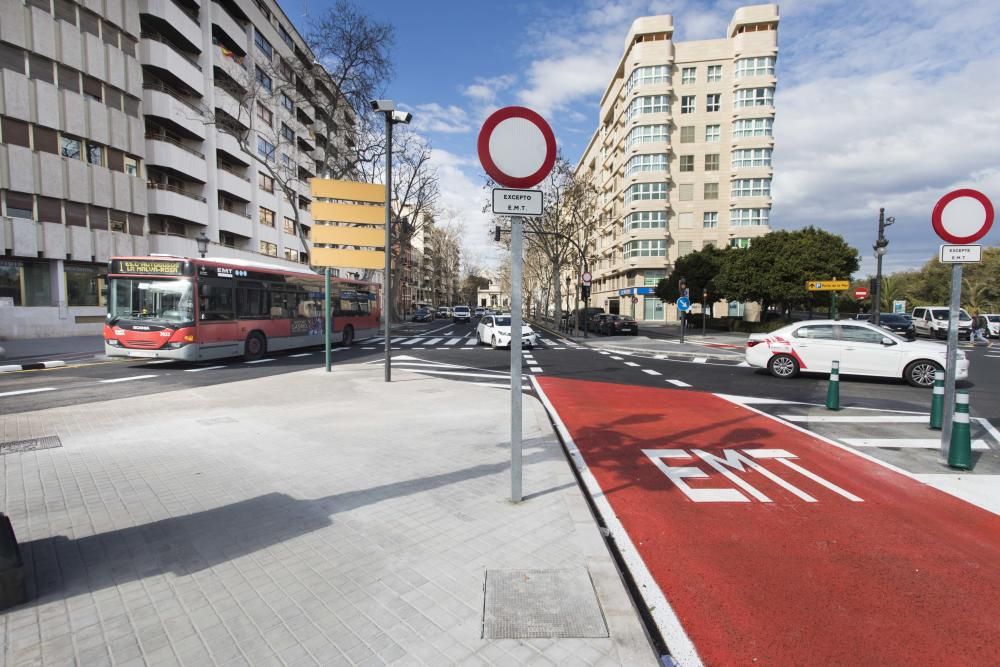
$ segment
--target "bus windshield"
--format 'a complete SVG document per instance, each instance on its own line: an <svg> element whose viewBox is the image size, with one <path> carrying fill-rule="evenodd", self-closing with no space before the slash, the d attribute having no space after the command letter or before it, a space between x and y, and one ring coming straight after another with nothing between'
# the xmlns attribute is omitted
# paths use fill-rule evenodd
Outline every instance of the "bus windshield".
<svg viewBox="0 0 1000 667"><path fill-rule="evenodd" d="M121 319L132 320L157 321L173 324L194 321L193 283L189 280L145 278L113 278L110 285L109 312L109 323L113 324Z"/></svg>

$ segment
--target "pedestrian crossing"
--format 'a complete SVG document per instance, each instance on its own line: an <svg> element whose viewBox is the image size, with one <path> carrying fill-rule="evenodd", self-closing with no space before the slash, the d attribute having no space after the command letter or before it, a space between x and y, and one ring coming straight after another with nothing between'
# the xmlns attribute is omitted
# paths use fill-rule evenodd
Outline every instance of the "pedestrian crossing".
<svg viewBox="0 0 1000 667"><path fill-rule="evenodd" d="M435 336L405 336L391 337L390 342L393 349L415 349L428 348L461 350L479 347L475 333L459 336L450 335L451 331ZM585 349L580 344L538 336L536 349L564 350L569 349ZM383 342L382 338L374 337L358 341L359 344L377 345Z"/></svg>

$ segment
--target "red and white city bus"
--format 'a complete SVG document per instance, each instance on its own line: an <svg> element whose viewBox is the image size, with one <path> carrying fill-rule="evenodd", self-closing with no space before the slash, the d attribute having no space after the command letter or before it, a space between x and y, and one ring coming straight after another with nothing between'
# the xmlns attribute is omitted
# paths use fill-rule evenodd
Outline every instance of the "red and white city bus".
<svg viewBox="0 0 1000 667"><path fill-rule="evenodd" d="M251 360L261 358L266 352L318 345L324 342L324 277L305 269L298 269L228 258L190 258L161 255L145 257L112 257L108 270L108 313L104 329L105 351L109 357L150 357L193 361L238 356ZM377 334L380 316L379 286L356 280L331 278L332 341L349 346L354 340Z"/></svg>

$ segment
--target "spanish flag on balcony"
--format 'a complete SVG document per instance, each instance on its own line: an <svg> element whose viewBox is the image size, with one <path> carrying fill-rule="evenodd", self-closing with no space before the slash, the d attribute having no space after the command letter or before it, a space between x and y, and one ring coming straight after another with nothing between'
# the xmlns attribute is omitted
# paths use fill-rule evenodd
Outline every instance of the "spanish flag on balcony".
<svg viewBox="0 0 1000 667"><path fill-rule="evenodd" d="M223 56L231 58L235 57L234 56L234 52L230 50L223 46L220 46Z"/></svg>

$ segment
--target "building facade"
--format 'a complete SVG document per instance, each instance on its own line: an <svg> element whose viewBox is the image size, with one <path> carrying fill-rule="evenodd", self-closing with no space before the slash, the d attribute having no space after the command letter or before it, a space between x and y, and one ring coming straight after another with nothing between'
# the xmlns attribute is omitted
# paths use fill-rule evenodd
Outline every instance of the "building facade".
<svg viewBox="0 0 1000 667"><path fill-rule="evenodd" d="M676 311L651 295L658 282L669 275L677 258L708 245L744 247L769 230L771 167L775 106L778 5L757 5L737 9L723 39L674 43L671 15L644 17L634 21L626 39L624 52L601 101L600 124L577 167L577 177L590 179L599 192L599 210L595 212L595 234L586 241L597 258L590 267L593 275L591 305L646 321L676 320Z"/></svg>
<svg viewBox="0 0 1000 667"><path fill-rule="evenodd" d="M336 94L306 45L275 0L0 0L0 271L0 338L100 333L104 312L103 274L110 256L158 253L195 256L197 238L203 234L210 240L209 255L301 265L308 262L312 227L310 179L325 172L328 158L353 139L353 119L341 111L332 119L325 110L345 106L329 103Z"/></svg>

